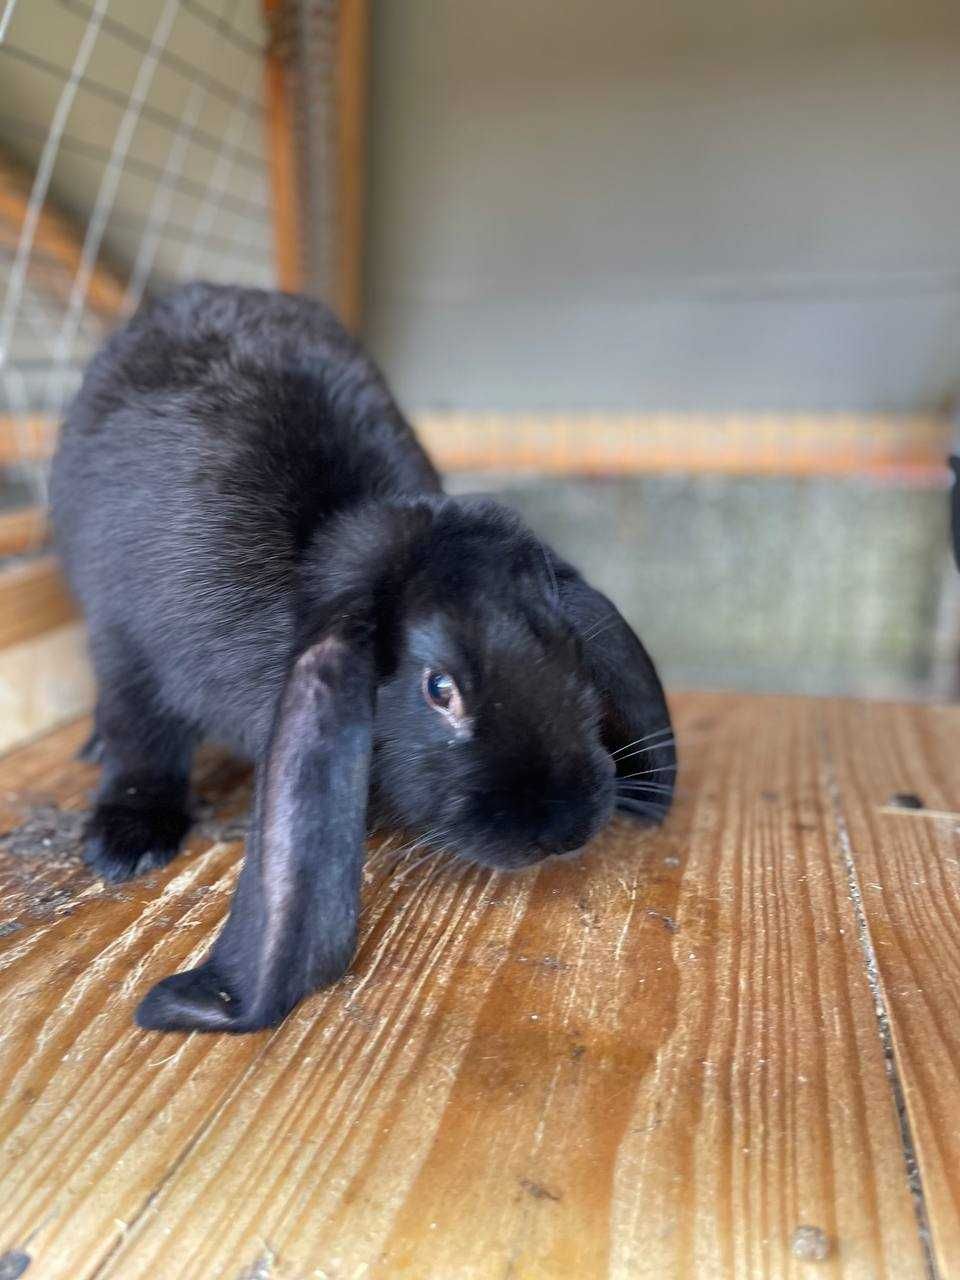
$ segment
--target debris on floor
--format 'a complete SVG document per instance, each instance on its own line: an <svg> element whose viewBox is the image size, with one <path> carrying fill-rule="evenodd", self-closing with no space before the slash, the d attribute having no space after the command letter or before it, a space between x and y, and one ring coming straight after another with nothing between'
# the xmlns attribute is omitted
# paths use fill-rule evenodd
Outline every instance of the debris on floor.
<svg viewBox="0 0 960 1280"><path fill-rule="evenodd" d="M796 1259L804 1261L824 1261L829 1257L831 1250L831 1242L825 1231L819 1227L810 1225L800 1225L795 1230L791 1239L791 1252Z"/></svg>

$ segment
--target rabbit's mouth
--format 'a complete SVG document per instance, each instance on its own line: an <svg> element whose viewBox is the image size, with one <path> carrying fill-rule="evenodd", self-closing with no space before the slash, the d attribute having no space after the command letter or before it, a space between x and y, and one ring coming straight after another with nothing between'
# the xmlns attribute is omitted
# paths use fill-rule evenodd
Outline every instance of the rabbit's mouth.
<svg viewBox="0 0 960 1280"><path fill-rule="evenodd" d="M541 833L536 840L465 840L458 848L455 842L449 847L456 849L458 858L501 871L522 871L547 861L572 861L583 855L593 840L606 825L613 813L612 804L600 807L591 814L581 816L561 833L553 834Z"/></svg>

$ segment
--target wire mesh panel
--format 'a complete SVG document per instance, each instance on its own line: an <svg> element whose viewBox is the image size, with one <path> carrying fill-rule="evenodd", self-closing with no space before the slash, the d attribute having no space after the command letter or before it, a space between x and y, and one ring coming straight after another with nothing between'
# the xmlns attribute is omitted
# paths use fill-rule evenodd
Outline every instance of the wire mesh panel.
<svg viewBox="0 0 960 1280"><path fill-rule="evenodd" d="M84 365L109 330L147 295L181 280L198 277L267 286L275 280L271 196L266 143L263 64L268 35L259 0L141 0L136 5L97 0L8 0L3 13L0 74L0 404L7 475L2 497L7 507L22 502L25 492L42 503L46 470L37 433L56 420L78 385Z"/></svg>
<svg viewBox="0 0 960 1280"><path fill-rule="evenodd" d="M47 544L47 477L59 423L89 360L108 334L146 299L190 278L314 292L354 325L358 318L365 0L0 0L0 748L88 705L91 692L76 615Z"/></svg>

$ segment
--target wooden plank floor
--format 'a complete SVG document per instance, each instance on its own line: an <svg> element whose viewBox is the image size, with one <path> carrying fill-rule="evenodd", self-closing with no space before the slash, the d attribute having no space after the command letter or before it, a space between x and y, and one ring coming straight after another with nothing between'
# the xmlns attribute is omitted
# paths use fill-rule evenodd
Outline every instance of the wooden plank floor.
<svg viewBox="0 0 960 1280"><path fill-rule="evenodd" d="M617 823L583 859L512 877L432 862L403 864L387 841L370 853L362 946L350 978L303 1004L279 1030L247 1037L161 1036L136 1029L131 1012L152 981L202 955L224 914L237 865L246 776L228 761L207 759L197 785L209 811L187 857L133 885L107 888L86 874L75 851L80 816L96 771L72 758L87 726L75 724L0 760L0 857L0 1276L174 1280L358 1280L362 1277L460 1278L737 1277L960 1278L960 815L960 711L689 694L674 699L682 759L681 797L667 827L651 836ZM942 817L886 809L895 792L914 792Z"/></svg>

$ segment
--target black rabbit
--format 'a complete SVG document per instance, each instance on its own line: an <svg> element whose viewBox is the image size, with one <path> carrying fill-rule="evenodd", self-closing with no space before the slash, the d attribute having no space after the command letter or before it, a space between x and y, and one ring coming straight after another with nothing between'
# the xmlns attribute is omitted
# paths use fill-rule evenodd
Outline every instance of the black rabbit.
<svg viewBox="0 0 960 1280"><path fill-rule="evenodd" d="M487 500L449 498L374 366L327 311L306 298L194 283L142 309L96 356L65 422L52 476L55 532L72 588L85 611L99 689L94 725L104 773L87 834L86 860L105 879L120 880L170 861L189 827L188 778L193 748L206 735L226 742L256 761L254 817L244 865L227 922L204 964L154 986L136 1014L143 1027L244 1031L277 1024L304 995L343 976L353 957L367 825L395 824L490 867L517 868L584 845L620 806L657 819L668 807L676 767L668 711L653 664L617 610L505 509ZM617 771L651 781L617 786Z"/></svg>

